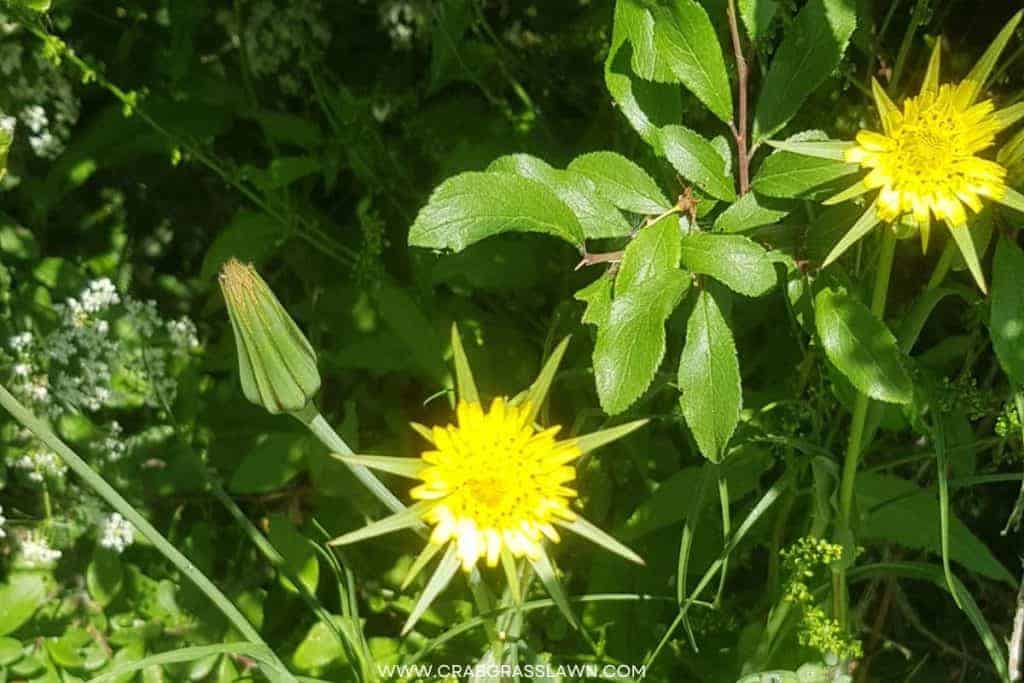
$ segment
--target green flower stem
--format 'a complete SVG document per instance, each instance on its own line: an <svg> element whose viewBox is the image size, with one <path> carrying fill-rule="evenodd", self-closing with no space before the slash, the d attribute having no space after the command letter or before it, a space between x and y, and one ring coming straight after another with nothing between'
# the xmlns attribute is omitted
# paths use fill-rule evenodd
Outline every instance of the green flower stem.
<svg viewBox="0 0 1024 683"><path fill-rule="evenodd" d="M722 521L722 527L723 543L728 543L731 529L730 498L728 484L728 480L719 464L718 481L718 488ZM722 600L724 594L728 571L728 557L726 557L723 563L719 579L719 583L716 595L713 603L716 608L721 606Z"/></svg>
<svg viewBox="0 0 1024 683"><path fill-rule="evenodd" d="M305 409L292 414L302 423L328 448L333 452L344 455L355 455L345 442L322 416L311 402ZM359 481L390 510L396 513L406 511L406 507L369 469L361 465L352 465L345 463Z"/></svg>
<svg viewBox="0 0 1024 683"><path fill-rule="evenodd" d="M927 284L926 289L931 290L939 287L952 267L957 251L954 240L950 239L946 244Z"/></svg>
<svg viewBox="0 0 1024 683"><path fill-rule="evenodd" d="M866 445L863 440L870 399L866 394L858 393L853 412L840 489L840 500L838 530L848 530L851 525L851 518L855 493L856 474L860 458ZM872 295L871 312L883 322L897 238L892 230L883 225L881 243ZM847 624L848 610L845 570L841 570L836 574L834 597L835 617L842 626Z"/></svg>
<svg viewBox="0 0 1024 683"><path fill-rule="evenodd" d="M242 636L248 641L265 649L274 666L280 670L280 678L294 683L295 679L288 671L284 663L280 661L254 627L230 600L184 555L154 527L125 499L55 434L47 425L28 410L0 384L0 403L15 419L32 432L34 436L56 452L71 470L146 537L152 544L214 603Z"/></svg>

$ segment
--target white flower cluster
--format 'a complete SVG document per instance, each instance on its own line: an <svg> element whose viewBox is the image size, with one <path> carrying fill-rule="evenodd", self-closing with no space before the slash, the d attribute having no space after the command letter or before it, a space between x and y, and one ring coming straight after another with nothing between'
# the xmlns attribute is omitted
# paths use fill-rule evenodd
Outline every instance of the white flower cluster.
<svg viewBox="0 0 1024 683"><path fill-rule="evenodd" d="M127 451L128 444L121 437L123 433L123 429L118 421L114 421L110 423L108 435L100 442L100 449L104 456L111 462L118 462L123 458Z"/></svg>
<svg viewBox="0 0 1024 683"><path fill-rule="evenodd" d="M67 473L67 466L55 452L41 450L31 450L15 460L14 464L17 468L28 471L28 478L35 482L42 482L44 478L59 479Z"/></svg>
<svg viewBox="0 0 1024 683"><path fill-rule="evenodd" d="M51 565L62 556L62 552L51 547L46 539L37 532L30 532L22 536L19 543L21 561L27 565L34 567L43 567Z"/></svg>
<svg viewBox="0 0 1024 683"><path fill-rule="evenodd" d="M200 347L196 325L186 316L182 316L180 319L168 321L166 325L169 336L173 345L179 349L186 351L194 350Z"/></svg>
<svg viewBox="0 0 1024 683"><path fill-rule="evenodd" d="M34 153L41 158L53 159L62 153L79 116L80 103L74 92L74 82L45 53L45 48L15 22L9 20L6 14L0 11L0 77L4 82L5 103L18 117L27 130L27 141Z"/></svg>
<svg viewBox="0 0 1024 683"><path fill-rule="evenodd" d="M13 379L12 384L12 389L21 396L36 404L45 404L49 396L49 381L46 374L37 372L32 362L32 358L35 347L33 334L27 331L12 336L8 341L8 345L15 355L15 362L12 368Z"/></svg>
<svg viewBox="0 0 1024 683"><path fill-rule="evenodd" d="M119 554L134 542L134 528L131 523L122 517L119 513L115 512L105 519L102 528L100 539L100 545Z"/></svg>
<svg viewBox="0 0 1024 683"><path fill-rule="evenodd" d="M380 5L380 15L382 24L387 31L393 48L399 50L409 49L428 23L428 16L420 5L409 0L393 0Z"/></svg>
<svg viewBox="0 0 1024 683"><path fill-rule="evenodd" d="M302 72L303 63L311 64L322 58L332 36L327 22L323 15L323 5L321 0L292 0L284 2L276 2L272 0L251 0L243 4L243 15L245 23L241 30L248 66L256 78L276 77L281 91L289 95L300 95L303 88L302 82L294 75Z"/></svg>

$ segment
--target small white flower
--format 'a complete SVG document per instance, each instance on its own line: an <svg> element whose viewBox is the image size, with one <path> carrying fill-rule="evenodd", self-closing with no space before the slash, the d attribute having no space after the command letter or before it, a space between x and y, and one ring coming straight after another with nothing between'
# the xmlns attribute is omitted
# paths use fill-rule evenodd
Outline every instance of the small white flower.
<svg viewBox="0 0 1024 683"><path fill-rule="evenodd" d="M26 363L18 363L13 366L13 372L14 376L22 378L27 378L31 373L32 368L30 364Z"/></svg>
<svg viewBox="0 0 1024 683"><path fill-rule="evenodd" d="M186 316L177 320L167 321L167 331L173 344L183 350L192 350L199 347L199 343L196 325Z"/></svg>
<svg viewBox="0 0 1024 683"><path fill-rule="evenodd" d="M11 337L8 342L10 348L16 352L26 351L33 343L33 336L31 332L24 332Z"/></svg>
<svg viewBox="0 0 1024 683"><path fill-rule="evenodd" d="M28 393L31 399L39 403L45 402L49 396L49 389L48 378L44 375L40 375L33 378L27 387Z"/></svg>
<svg viewBox="0 0 1024 683"><path fill-rule="evenodd" d="M3 514L3 507L4 506L0 505L0 539L6 538L6 529L5 531L4 526L7 520Z"/></svg>
<svg viewBox="0 0 1024 683"><path fill-rule="evenodd" d="M102 279L91 281L86 288L80 295L82 307L87 313L95 313L120 303L120 298L115 287L109 278L102 278Z"/></svg>
<svg viewBox="0 0 1024 683"><path fill-rule="evenodd" d="M62 552L58 550L51 548L46 539L36 532L31 532L24 535L20 541L20 555L23 562L30 566L38 567L51 565L62 556Z"/></svg>
<svg viewBox="0 0 1024 683"><path fill-rule="evenodd" d="M16 127L17 119L14 117L0 114L0 130L10 136L13 136ZM0 70L4 69L3 68L2 62L0 62Z"/></svg>
<svg viewBox="0 0 1024 683"><path fill-rule="evenodd" d="M45 475L55 478L63 477L67 470L67 466L54 452L37 450L28 452L15 461L15 466L28 472L29 479L35 482L42 482Z"/></svg>
<svg viewBox="0 0 1024 683"><path fill-rule="evenodd" d="M45 109L40 105L36 104L25 107L22 111L21 118L30 131L37 133L45 129L49 122Z"/></svg>
<svg viewBox="0 0 1024 683"><path fill-rule="evenodd" d="M119 554L134 542L134 529L131 523L124 519L119 513L115 512L110 515L103 523L100 541L101 546L113 550Z"/></svg>

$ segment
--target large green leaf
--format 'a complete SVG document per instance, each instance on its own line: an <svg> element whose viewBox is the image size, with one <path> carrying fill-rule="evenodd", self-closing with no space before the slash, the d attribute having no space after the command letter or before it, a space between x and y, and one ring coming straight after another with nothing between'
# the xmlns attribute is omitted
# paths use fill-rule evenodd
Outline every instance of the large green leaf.
<svg viewBox="0 0 1024 683"><path fill-rule="evenodd" d="M725 235L710 233L694 232L683 236L681 243L681 264L692 272L712 276L736 292L749 296L761 296L776 284L777 276L774 266L766 251L758 244L741 235Z"/></svg>
<svg viewBox="0 0 1024 683"><path fill-rule="evenodd" d="M757 41L768 36L770 27L778 9L779 0L738 0L738 7L740 16L751 40Z"/></svg>
<svg viewBox="0 0 1024 683"><path fill-rule="evenodd" d="M665 321L675 308L689 284L689 279L678 267L680 234L677 220L670 216L642 230L627 247L615 284L615 294L607 313L607 320L600 326L593 356L595 378L601 406L610 414L622 412L638 399L650 385L665 353Z"/></svg>
<svg viewBox="0 0 1024 683"><path fill-rule="evenodd" d="M47 587L47 577L43 573L35 572L17 572L10 575L5 583L0 585L0 637L14 632L30 619L37 609L44 605Z"/></svg>
<svg viewBox="0 0 1024 683"><path fill-rule="evenodd" d="M863 518L859 533L863 539L894 542L911 549L926 550L936 555L941 553L940 521L936 490L922 488L912 482L898 477L872 472L860 472L856 481L858 504ZM983 542L976 537L964 523L951 513L949 551L951 559L972 571L987 577L1015 585L1015 579Z"/></svg>
<svg viewBox="0 0 1024 683"><path fill-rule="evenodd" d="M613 29L612 43L605 65L605 83L619 110L646 143L657 151L662 150L661 127L680 120L682 116L682 102L679 90L675 85L647 82L635 74L630 64L633 48L617 23Z"/></svg>
<svg viewBox="0 0 1024 683"><path fill-rule="evenodd" d="M711 143L695 132L681 125L669 125L661 129L661 142L664 155L680 174L713 197L730 202L737 198L732 180L727 173L726 162Z"/></svg>
<svg viewBox="0 0 1024 683"><path fill-rule="evenodd" d="M449 178L434 190L426 206L421 209L409 233L409 244L413 246L460 251L471 244L491 236L510 231L537 232L556 236L576 246L583 245L584 232L575 215L555 193L538 182L507 173L481 172L467 172Z"/></svg>
<svg viewBox="0 0 1024 683"><path fill-rule="evenodd" d="M994 349L1004 371L1019 385L1024 385L1024 251L1009 237L1003 236L999 241L994 256L991 302L990 332Z"/></svg>
<svg viewBox="0 0 1024 683"><path fill-rule="evenodd" d="M671 204L656 183L644 169L622 155L607 150L580 155L569 164L568 169L587 177L596 187L598 194L621 209L640 214L658 215L670 208Z"/></svg>
<svg viewBox="0 0 1024 683"><path fill-rule="evenodd" d="M639 0L619 0L616 4L615 22L617 28L625 34L633 47L632 66L635 72L644 79L662 82L679 82L689 89L722 121L728 123L732 117L732 96L724 59L714 28L704 8L694 0L672 0L666 3L643 2Z"/></svg>
<svg viewBox="0 0 1024 683"><path fill-rule="evenodd" d="M628 235L632 228L614 203L599 195L595 184L589 178L574 171L556 169L537 157L525 154L513 154L501 157L490 164L487 171L510 173L538 182L556 194L576 216L587 238L608 238Z"/></svg>
<svg viewBox="0 0 1024 683"><path fill-rule="evenodd" d="M844 290L825 288L815 298L815 319L818 335L829 361L859 390L874 399L887 402L906 404L912 400L913 386L904 364L904 358L891 331L862 303Z"/></svg>
<svg viewBox="0 0 1024 683"><path fill-rule="evenodd" d="M741 380L735 345L731 331L710 291L702 290L699 294L687 325L686 342L680 358L678 382L682 412L702 454L713 462L721 462L739 419L742 402Z"/></svg>
<svg viewBox="0 0 1024 683"><path fill-rule="evenodd" d="M280 489L302 471L306 457L313 442L307 434L297 431L272 433L261 438L258 444L248 452L232 475L229 488L233 493L246 494L264 493Z"/></svg>
<svg viewBox="0 0 1024 683"><path fill-rule="evenodd" d="M757 144L781 129L799 109L805 99L831 75L838 65L857 23L856 9L853 0L809 0L787 31L782 43L776 52L761 88L754 119L753 142Z"/></svg>
<svg viewBox="0 0 1024 683"><path fill-rule="evenodd" d="M755 228L773 224L779 221L787 215L790 211L780 208L774 208L762 199L758 198L755 192L748 192L721 213L716 219L714 225L715 229L721 232L731 233L748 231Z"/></svg>

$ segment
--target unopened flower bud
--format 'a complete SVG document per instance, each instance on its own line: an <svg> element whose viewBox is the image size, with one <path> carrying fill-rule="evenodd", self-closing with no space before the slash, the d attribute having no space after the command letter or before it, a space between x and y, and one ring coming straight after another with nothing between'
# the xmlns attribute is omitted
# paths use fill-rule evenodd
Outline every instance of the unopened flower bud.
<svg viewBox="0 0 1024 683"><path fill-rule="evenodd" d="M240 379L244 395L249 401L262 406L272 413L301 411L319 389L321 383L313 347L280 303L269 287L252 266L231 258L222 268L219 280L231 321L238 354Z"/></svg>

